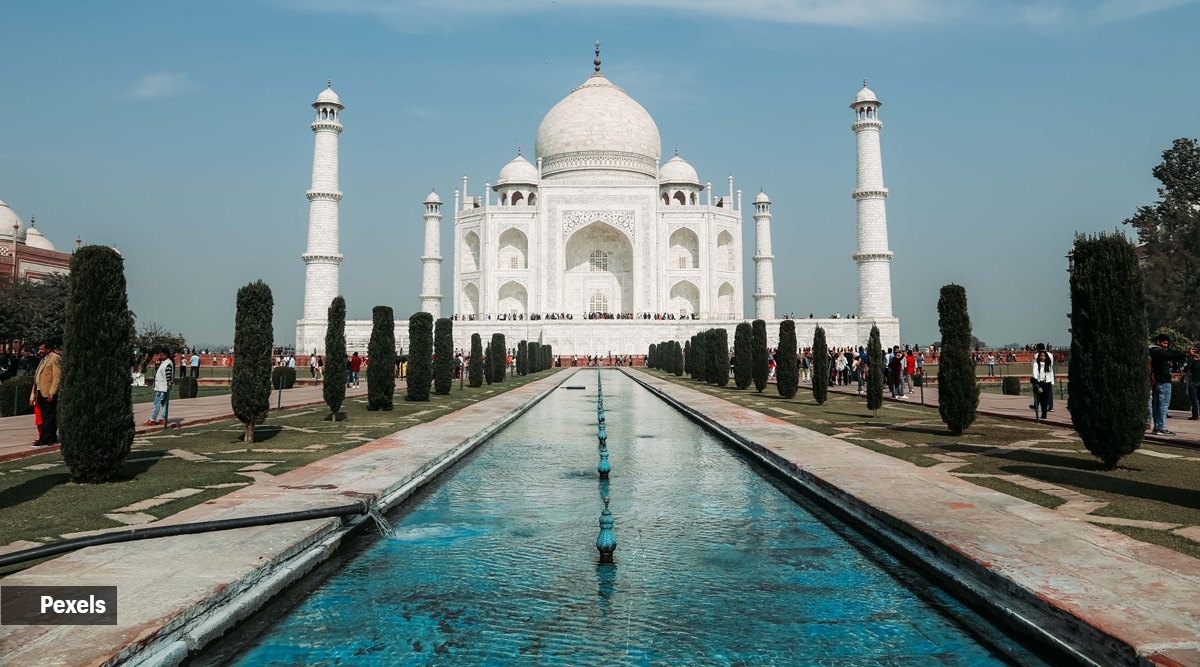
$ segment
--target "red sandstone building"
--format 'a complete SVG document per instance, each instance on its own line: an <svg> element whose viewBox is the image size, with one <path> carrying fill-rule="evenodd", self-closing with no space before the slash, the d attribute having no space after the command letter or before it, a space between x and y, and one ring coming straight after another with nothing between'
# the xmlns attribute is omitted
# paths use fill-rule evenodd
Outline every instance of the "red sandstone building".
<svg viewBox="0 0 1200 667"><path fill-rule="evenodd" d="M58 273L68 273L71 254L58 251L55 247L36 227L33 218L27 227L16 213L4 202L0 200L0 277L7 278L17 277L36 280L47 275Z"/></svg>

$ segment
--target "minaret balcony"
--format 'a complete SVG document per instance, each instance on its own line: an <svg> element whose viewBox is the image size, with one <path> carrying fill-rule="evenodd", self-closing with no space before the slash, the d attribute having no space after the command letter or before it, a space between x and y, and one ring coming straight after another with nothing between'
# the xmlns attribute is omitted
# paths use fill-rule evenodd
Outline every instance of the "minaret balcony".
<svg viewBox="0 0 1200 667"><path fill-rule="evenodd" d="M343 259L343 255L339 253L335 254L309 253L302 254L303 261L307 264L312 263L327 263L340 264Z"/></svg>
<svg viewBox="0 0 1200 667"><path fill-rule="evenodd" d="M341 192L327 192L310 190L305 194L310 202L319 200L339 202L343 196Z"/></svg>
<svg viewBox="0 0 1200 667"><path fill-rule="evenodd" d="M852 192L852 199L875 198L887 198L889 193L888 188L865 188L863 189L858 189Z"/></svg>

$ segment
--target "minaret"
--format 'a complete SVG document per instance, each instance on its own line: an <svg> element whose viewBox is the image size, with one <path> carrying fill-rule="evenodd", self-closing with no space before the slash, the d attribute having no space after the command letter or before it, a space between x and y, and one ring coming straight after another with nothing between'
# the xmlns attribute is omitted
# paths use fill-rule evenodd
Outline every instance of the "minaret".
<svg viewBox="0 0 1200 667"><path fill-rule="evenodd" d="M867 86L865 80L851 107L857 115L852 127L856 135L857 151L857 184L852 196L857 202L857 252L852 256L858 265L858 315L859 319L892 318L892 307L890 276L890 261L893 254L888 248L888 240L885 202L889 192L883 183L880 137L881 123L878 118L878 111L882 104Z"/></svg>
<svg viewBox="0 0 1200 667"><path fill-rule="evenodd" d="M436 192L431 192L424 202L425 208L425 235L424 252L421 258L423 270L422 292L419 297L421 302L421 311L430 313L435 320L441 317L440 310L442 295L440 285L440 275L441 265L439 225L442 217L440 209L442 203Z"/></svg>
<svg viewBox="0 0 1200 667"><path fill-rule="evenodd" d="M340 112L344 108L329 82L328 88L321 92L313 106L316 110L316 118L311 127L315 135L315 144L311 189L306 193L310 204L307 251L301 256L306 265L304 320L325 322L331 301L339 294L339 265L343 258L339 251L339 230L338 209L342 194L338 188L338 137L343 128L340 122ZM323 335L320 339L323 348Z"/></svg>
<svg viewBox="0 0 1200 667"><path fill-rule="evenodd" d="M773 256L771 246L770 221L771 220L770 201L766 193L761 191L754 199L754 217L756 224L756 248L754 258L756 271L755 290L753 297L755 301L755 319L771 320L775 319L775 294L773 284Z"/></svg>

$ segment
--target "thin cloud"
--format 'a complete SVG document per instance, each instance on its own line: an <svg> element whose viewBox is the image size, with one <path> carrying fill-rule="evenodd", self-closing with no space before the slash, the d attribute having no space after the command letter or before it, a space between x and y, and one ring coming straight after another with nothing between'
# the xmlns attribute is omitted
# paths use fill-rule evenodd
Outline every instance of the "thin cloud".
<svg viewBox="0 0 1200 667"><path fill-rule="evenodd" d="M132 97L139 99L154 99L172 96L188 89L189 85L187 74L162 72L142 77L132 90Z"/></svg>
<svg viewBox="0 0 1200 667"><path fill-rule="evenodd" d="M734 3L727 0L555 0L552 4L542 0L325 0L267 0L279 6L299 11L367 16L381 20L401 30L413 30L436 25L435 16L491 16L557 12L567 9L630 9L673 10L689 15L703 14L734 19L875 29L892 26L931 25L965 22L1006 23L1038 27L1119 22L1191 4L1197 0L1104 0L1097 5L1096 0L1033 0L1022 3L1000 2L993 0L740 0Z"/></svg>

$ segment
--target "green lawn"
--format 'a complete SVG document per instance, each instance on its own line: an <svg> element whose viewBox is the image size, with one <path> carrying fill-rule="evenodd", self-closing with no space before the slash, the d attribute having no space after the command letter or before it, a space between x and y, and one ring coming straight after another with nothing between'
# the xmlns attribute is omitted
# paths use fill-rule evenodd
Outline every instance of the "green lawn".
<svg viewBox="0 0 1200 667"><path fill-rule="evenodd" d="M541 373L522 377L508 376L505 382L460 390L457 382L448 396L432 395L429 402L409 403L399 391L394 410L387 412L367 412L365 398L347 400L343 408L347 418L338 422L323 421L329 412L322 406L272 412L264 425L256 427L256 443L248 445L239 440L245 429L236 419L136 437L120 481L92 486L71 483L69 471L58 452L0 463L0 546L19 540L46 542L59 540L65 534L124 525L105 514L131 515L139 511L160 519L254 482L245 467L254 466L256 472L277 475L392 433L428 421L549 375ZM140 510L117 511L132 504L182 490L190 490L191 494ZM14 566L0 570L0 577L24 567Z"/></svg>
<svg viewBox="0 0 1200 667"><path fill-rule="evenodd" d="M1141 451L1125 458L1115 471L1106 471L1070 428L982 416L961 436L952 436L942 423L936 407L925 407L915 402L885 402L876 420L865 407L865 397L830 393L825 405L817 405L808 386L802 386L794 399L782 399L772 384L761 394L734 388L732 378L728 387L718 387L646 369L651 374L828 435L840 434L844 441L924 467L962 462L952 472L966 480L1052 509L1064 505L1064 498L1080 494L1102 504L1089 515L1165 523L1159 528L1106 526L1114 530L1200 558L1200 544L1170 532L1180 526L1200 526L1200 452L1189 448L1142 444Z"/></svg>

